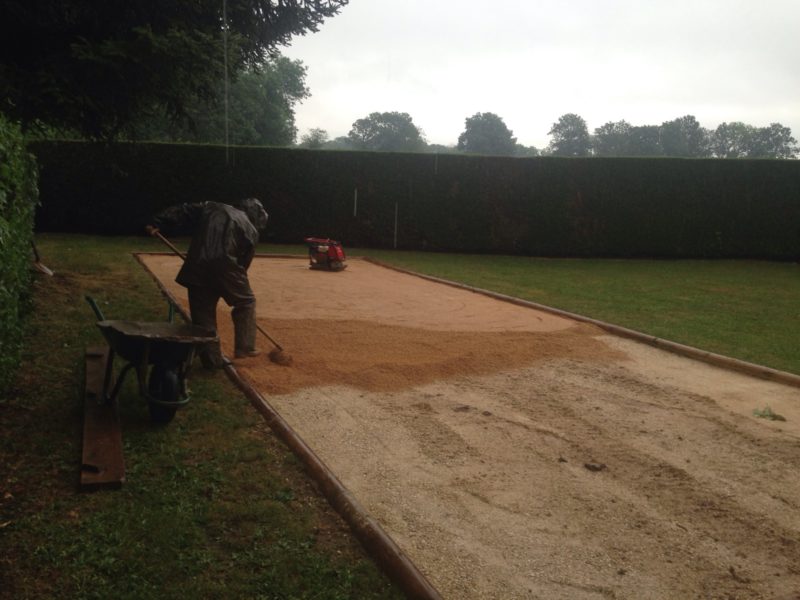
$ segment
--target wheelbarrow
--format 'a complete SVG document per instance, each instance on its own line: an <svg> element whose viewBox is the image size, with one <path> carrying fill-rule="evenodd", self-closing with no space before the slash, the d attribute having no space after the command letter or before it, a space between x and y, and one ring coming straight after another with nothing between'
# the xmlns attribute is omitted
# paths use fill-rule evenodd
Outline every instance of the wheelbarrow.
<svg viewBox="0 0 800 600"><path fill-rule="evenodd" d="M186 381L197 347L202 344L218 342L218 338L213 331L196 325L173 323L174 307L170 302L169 320L165 322L144 322L121 320L106 320L98 305L92 297L85 296L98 319L97 325L109 346L109 350L102 390L102 400L113 404L119 394L127 374L132 370L136 371L139 395L147 401L151 420L160 423L170 423L178 409L190 402ZM117 355L126 362L112 386L114 360Z"/></svg>

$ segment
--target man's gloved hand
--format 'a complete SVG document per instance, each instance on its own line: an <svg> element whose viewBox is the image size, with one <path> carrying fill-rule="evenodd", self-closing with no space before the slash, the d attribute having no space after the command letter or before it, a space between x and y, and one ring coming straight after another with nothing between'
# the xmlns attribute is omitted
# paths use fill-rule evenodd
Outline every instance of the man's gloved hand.
<svg viewBox="0 0 800 600"><path fill-rule="evenodd" d="M156 227L152 225L146 225L145 230L149 235L154 237L159 233L159 229Z"/></svg>

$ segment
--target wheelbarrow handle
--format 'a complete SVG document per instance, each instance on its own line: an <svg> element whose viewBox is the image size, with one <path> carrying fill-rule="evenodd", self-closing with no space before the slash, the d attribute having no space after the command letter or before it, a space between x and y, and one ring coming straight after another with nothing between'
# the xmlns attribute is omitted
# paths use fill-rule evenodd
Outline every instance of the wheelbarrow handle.
<svg viewBox="0 0 800 600"><path fill-rule="evenodd" d="M103 314L96 301L90 296L86 294L85 298L93 310L97 317L99 321L104 321L105 319Z"/></svg>

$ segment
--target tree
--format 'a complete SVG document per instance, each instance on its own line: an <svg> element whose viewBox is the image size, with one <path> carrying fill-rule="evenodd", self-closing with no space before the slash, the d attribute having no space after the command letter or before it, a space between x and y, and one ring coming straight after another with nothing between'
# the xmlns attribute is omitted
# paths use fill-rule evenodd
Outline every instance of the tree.
<svg viewBox="0 0 800 600"><path fill-rule="evenodd" d="M750 146L748 150L748 157L755 158L789 159L795 157L798 151L797 140L792 136L791 129L778 123L772 123L770 126L753 130L750 136Z"/></svg>
<svg viewBox="0 0 800 600"><path fill-rule="evenodd" d="M319 128L313 128L301 137L300 147L311 149L319 149L325 146L325 145L330 140L326 130Z"/></svg>
<svg viewBox="0 0 800 600"><path fill-rule="evenodd" d="M540 151L534 146L526 146L517 143L515 147L514 155L518 157L533 157L540 156Z"/></svg>
<svg viewBox="0 0 800 600"><path fill-rule="evenodd" d="M493 113L477 113L465 120L465 129L458 139L457 148L464 152L476 154L497 155L514 155L516 148L516 139L500 117Z"/></svg>
<svg viewBox="0 0 800 600"><path fill-rule="evenodd" d="M300 61L277 55L255 70L248 70L229 86L228 131L227 139L230 143L245 145L290 145L294 143L297 131L295 124L294 105L309 95L305 82L306 69ZM226 128L224 104L225 85L219 80L215 97L208 103L195 98L187 101L185 116L178 120L170 119L163 115L147 118L130 127L136 138L166 141L221 143L226 140Z"/></svg>
<svg viewBox="0 0 800 600"><path fill-rule="evenodd" d="M233 83L230 88L231 142L241 144L286 145L294 144L297 134L295 119L294 106L311 95L305 83L306 67L298 60L292 60L279 55L267 62L261 70L249 71Z"/></svg>
<svg viewBox="0 0 800 600"><path fill-rule="evenodd" d="M0 85L5 93L0 110L27 126L39 122L52 127L74 129L89 137L113 138L147 114L164 113L175 119L184 116L191 99L213 100L226 67L232 80L247 67L255 68L294 36L316 31L324 20L335 15L349 0L205 0L188 3L183 0L128 0L124 2L85 2L81 0L5 0L0 11Z"/></svg>
<svg viewBox="0 0 800 600"><path fill-rule="evenodd" d="M390 112L373 112L367 117L358 120L354 122L348 136L354 148L362 150L383 151L403 151L410 152L423 150L425 141L420 129L416 127L408 113Z"/></svg>
<svg viewBox="0 0 800 600"><path fill-rule="evenodd" d="M663 156L684 157L701 157L708 156L708 134L700 125L694 116L688 115L661 124L660 143Z"/></svg>
<svg viewBox="0 0 800 600"><path fill-rule="evenodd" d="M450 146L441 144L437 144L429 144L424 148L424 152L428 153L449 154L456 154L459 152L455 146Z"/></svg>
<svg viewBox="0 0 800 600"><path fill-rule="evenodd" d="M714 156L721 158L768 158L783 159L794 158L798 152L797 142L791 133L791 129L778 123L772 123L769 127L757 128L741 122L724 122L718 126L711 136L710 148Z"/></svg>
<svg viewBox="0 0 800 600"><path fill-rule="evenodd" d="M654 125L632 126L629 135L629 156L653 157L662 156L663 152L660 142L660 127Z"/></svg>
<svg viewBox="0 0 800 600"><path fill-rule="evenodd" d="M742 158L747 157L751 144L751 138L753 134L753 128L742 122L723 122L716 129L712 135L711 144L711 149L714 155L719 158Z"/></svg>
<svg viewBox="0 0 800 600"><path fill-rule="evenodd" d="M595 154L599 156L629 156L631 151L631 125L627 122L623 120L616 122L608 122L601 126L595 129L593 141L592 142Z"/></svg>
<svg viewBox="0 0 800 600"><path fill-rule="evenodd" d="M325 149L336 150L355 150L350 139L348 136L339 136L323 144Z"/></svg>
<svg viewBox="0 0 800 600"><path fill-rule="evenodd" d="M571 156L576 157L589 156L591 152L591 141L586 123L584 119L576 114L570 113L564 115L559 118L558 122L554 123L549 133L552 137L550 148L552 154L556 156Z"/></svg>

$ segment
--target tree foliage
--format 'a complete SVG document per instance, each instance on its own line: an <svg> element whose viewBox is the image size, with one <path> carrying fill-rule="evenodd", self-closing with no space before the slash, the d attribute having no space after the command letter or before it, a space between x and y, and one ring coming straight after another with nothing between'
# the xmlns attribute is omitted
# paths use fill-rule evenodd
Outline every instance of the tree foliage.
<svg viewBox="0 0 800 600"><path fill-rule="evenodd" d="M711 144L712 151L715 156L722 158L739 158L747 156L748 148L750 143L751 127L742 122L733 122L729 123L725 122L720 124L714 132Z"/></svg>
<svg viewBox="0 0 800 600"><path fill-rule="evenodd" d="M425 144L425 140L420 129L416 126L408 113L392 112L373 112L368 116L354 122L348 136L352 147L359 150L388 151L401 151L410 152L423 150Z"/></svg>
<svg viewBox="0 0 800 600"><path fill-rule="evenodd" d="M329 137L326 130L319 128L313 128L301 137L301 141L299 145L301 147L309 149L319 149L324 147L329 141Z"/></svg>
<svg viewBox="0 0 800 600"><path fill-rule="evenodd" d="M782 159L795 157L798 151L797 140L791 135L791 129L778 123L773 123L767 127L755 129L751 134L751 141L748 156L752 158L775 158Z"/></svg>
<svg viewBox="0 0 800 600"><path fill-rule="evenodd" d="M595 154L599 156L629 156L631 152L631 131L632 127L625 119L617 122L608 122L601 126L595 129L593 143Z"/></svg>
<svg viewBox="0 0 800 600"><path fill-rule="evenodd" d="M708 156L709 152L708 145L708 134L700 125L694 116L688 115L661 124L660 132L661 153L666 156L677 157L691 157L696 158Z"/></svg>
<svg viewBox="0 0 800 600"><path fill-rule="evenodd" d="M323 147L326 149L335 150L353 150L355 149L351 140L348 136L338 136L333 139L326 142Z"/></svg>
<svg viewBox="0 0 800 600"><path fill-rule="evenodd" d="M556 156L570 156L574 157L589 156L591 152L591 140L585 120L577 114L569 113L561 116L557 122L553 124L549 133L552 137L550 148L550 153Z"/></svg>
<svg viewBox="0 0 800 600"><path fill-rule="evenodd" d="M457 147L461 151L473 154L498 155L515 155L517 141L500 116L490 112L477 113L465 120L465 129L459 137Z"/></svg>
<svg viewBox="0 0 800 600"><path fill-rule="evenodd" d="M539 149L534 146L527 146L517 143L515 147L514 155L520 157L535 157L541 155Z"/></svg>
<svg viewBox="0 0 800 600"><path fill-rule="evenodd" d="M306 70L301 61L277 55L267 61L257 69L249 69L240 75L229 87L227 116L228 122L227 140L232 144L249 145L290 145L294 143L297 132L295 122L294 105L310 95L305 83ZM179 119L170 119L163 115L146 118L132 128L135 136L140 139L180 142L223 143L226 139L225 81L219 80L214 97L208 102L195 98L187 102L185 116Z"/></svg>
<svg viewBox="0 0 800 600"><path fill-rule="evenodd" d="M798 151L797 140L791 135L791 129L778 123L772 123L769 127L757 128L741 122L726 122L719 125L711 136L710 145L715 156L722 158L794 158Z"/></svg>
<svg viewBox="0 0 800 600"><path fill-rule="evenodd" d="M707 157L726 158L763 158L786 159L794 158L798 151L797 140L792 136L791 129L778 123L762 128L754 127L741 122L722 123L713 132L703 128L694 116L688 115L657 125L632 126L625 121L607 123L595 130L593 140L594 153L598 156L659 156L701 158Z"/></svg>
<svg viewBox="0 0 800 600"><path fill-rule="evenodd" d="M146 115L163 112L172 117L184 116L190 99L212 100L227 65L230 76L263 63L268 55L297 35L315 31L325 19L335 15L349 0L205 0L162 0L156 3L149 0L110 0L103 2L85 2L81 0L5 0L0 11L0 37L3 46L0 56L0 80L5 96L0 110L28 125L40 122L48 126L76 130L85 136L113 138Z"/></svg>
<svg viewBox="0 0 800 600"><path fill-rule="evenodd" d="M440 154L458 154L459 150L454 145L432 144L428 144L425 149L425 152L429 153Z"/></svg>
<svg viewBox="0 0 800 600"><path fill-rule="evenodd" d="M630 131L629 148L630 156L651 157L657 157L663 155L660 139L660 127L656 125L644 125L642 126L633 126Z"/></svg>

